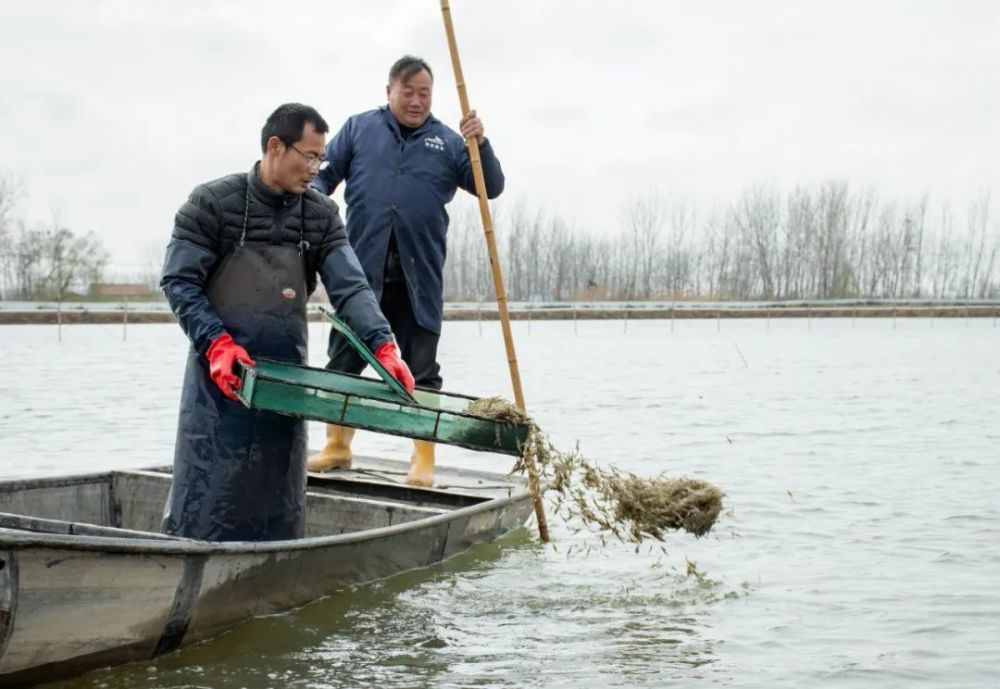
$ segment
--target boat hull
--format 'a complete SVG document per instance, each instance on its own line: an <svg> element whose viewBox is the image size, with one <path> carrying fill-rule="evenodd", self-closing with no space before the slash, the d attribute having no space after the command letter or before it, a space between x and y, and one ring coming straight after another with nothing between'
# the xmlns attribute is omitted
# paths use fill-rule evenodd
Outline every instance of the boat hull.
<svg viewBox="0 0 1000 689"><path fill-rule="evenodd" d="M310 532L322 531L322 524L350 524L350 514L360 520L354 530L296 540L262 543L208 543L112 528L78 526L78 530L93 534L56 533L65 521L37 519L29 524L8 515L0 535L0 686L20 686L76 675L93 668L153 658L186 645L207 639L247 619L291 610L345 588L436 563L522 526L532 514L532 500L523 485L495 475L495 481L507 481L508 489L493 497L477 495L477 491L427 491L414 503L410 489L381 483L375 498L361 497L358 486L328 488L326 495L311 495ZM122 480L113 491L121 501ZM148 499L149 485L140 492Z"/></svg>

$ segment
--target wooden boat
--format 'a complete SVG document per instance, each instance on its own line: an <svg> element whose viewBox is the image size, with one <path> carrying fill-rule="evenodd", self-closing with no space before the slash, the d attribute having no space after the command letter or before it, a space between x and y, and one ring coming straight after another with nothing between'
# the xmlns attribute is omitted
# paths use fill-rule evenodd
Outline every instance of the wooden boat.
<svg viewBox="0 0 1000 689"><path fill-rule="evenodd" d="M168 470L114 471L91 475L0 482L0 686L21 686L71 676L93 668L152 658L213 636L248 618L290 610L352 585L430 565L522 526L533 511L531 498L523 479L484 472L439 468L436 489L415 488L401 483L407 467L401 462L358 457L353 470L309 475L306 538L291 541L212 543L167 536L157 532L170 483Z"/></svg>

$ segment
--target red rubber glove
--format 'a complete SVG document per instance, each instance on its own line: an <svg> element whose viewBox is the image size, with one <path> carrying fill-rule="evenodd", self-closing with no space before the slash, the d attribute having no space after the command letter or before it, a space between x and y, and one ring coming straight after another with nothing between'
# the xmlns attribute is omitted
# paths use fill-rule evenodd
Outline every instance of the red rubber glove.
<svg viewBox="0 0 1000 689"><path fill-rule="evenodd" d="M255 363L244 348L236 344L227 332L214 339L205 354L210 366L210 376L223 393L232 400L238 401L234 391L240 387L240 379L234 371L235 362L239 361L248 366L255 366Z"/></svg>
<svg viewBox="0 0 1000 689"><path fill-rule="evenodd" d="M415 388L415 383L414 378L408 366L401 358L396 343L390 340L382 344L374 351L374 355L379 362L388 370L391 375L405 387L408 392L412 393Z"/></svg>

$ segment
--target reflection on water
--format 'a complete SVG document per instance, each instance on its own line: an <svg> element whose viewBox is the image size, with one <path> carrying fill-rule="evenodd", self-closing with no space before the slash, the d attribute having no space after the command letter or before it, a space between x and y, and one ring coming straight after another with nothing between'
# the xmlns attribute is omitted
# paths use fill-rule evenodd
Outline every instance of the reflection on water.
<svg viewBox="0 0 1000 689"><path fill-rule="evenodd" d="M663 569L663 562L647 554L639 555L635 576L620 582L602 575L622 553L596 552L560 557L550 547L537 544L524 529L493 545L481 546L430 569L405 573L387 580L352 588L290 614L249 621L220 638L150 662L97 672L53 687L113 689L194 686L263 688L268 687L361 687L556 686L580 683L572 667L576 659L587 656L598 670L593 686L617 686L668 678L705 675L719 641L706 625L706 611L721 600L740 598L746 592L726 591L720 582ZM518 588L519 573L531 568L547 555L549 560L536 586ZM539 667L566 663L566 668L539 681ZM595 570L593 581L578 580L581 568Z"/></svg>
<svg viewBox="0 0 1000 689"><path fill-rule="evenodd" d="M247 687L685 687L700 681L730 687L995 687L1000 656L1000 548L1000 504L995 497L999 466L1000 330L989 320L869 320L720 321L637 322L551 322L513 325L528 406L559 447L579 441L586 456L649 476L663 471L708 479L725 490L727 512L714 532L704 539L672 534L660 548L600 547L598 540L551 519L555 545L541 546L527 530L498 546L482 547L437 567L346 591L289 615L252 621L215 640L148 663L94 673L60 687ZM174 326L130 327L128 342L111 326L67 326L60 345L52 327L0 326L0 474L22 476L165 463L171 458L185 345ZM498 324L448 323L441 343L446 390L493 395L510 389ZM480 469L507 470L510 458L442 447L440 461ZM405 439L359 433L357 451L406 457ZM325 330L313 325L313 364L322 364Z"/></svg>

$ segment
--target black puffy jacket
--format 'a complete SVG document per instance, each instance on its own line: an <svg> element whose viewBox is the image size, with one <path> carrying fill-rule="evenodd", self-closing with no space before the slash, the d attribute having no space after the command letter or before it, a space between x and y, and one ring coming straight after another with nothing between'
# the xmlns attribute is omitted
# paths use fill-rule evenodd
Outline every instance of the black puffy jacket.
<svg viewBox="0 0 1000 689"><path fill-rule="evenodd" d="M231 175L197 186L176 215L172 238L167 249L160 286L181 326L198 353L204 353L212 341L224 332L224 325L206 297L205 288L211 276L245 233L245 241L295 245L304 244L307 289L310 295L317 285L317 272L322 276L332 305L371 349L390 339L391 331L365 278L364 273L347 240L346 232L337 207L332 200L310 188L302 194L286 194L271 190L258 178L256 165L249 173Z"/></svg>
<svg viewBox="0 0 1000 689"><path fill-rule="evenodd" d="M271 190L259 178L254 167L248 174L236 173L199 185L176 214L172 239L190 241L212 252L221 261L240 240L246 207L247 184L249 179L249 209L247 215L246 240L278 243L297 244L302 239L309 243L306 252L308 292L312 293L316 286L316 274L331 249L347 244L346 230L337 206L331 199L308 187L304 194L284 194Z"/></svg>

